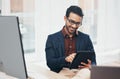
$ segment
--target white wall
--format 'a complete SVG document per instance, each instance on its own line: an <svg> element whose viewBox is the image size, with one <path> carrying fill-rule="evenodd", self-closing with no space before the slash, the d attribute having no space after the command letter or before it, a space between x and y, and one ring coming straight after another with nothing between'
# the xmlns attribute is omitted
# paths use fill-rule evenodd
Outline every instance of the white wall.
<svg viewBox="0 0 120 79"><path fill-rule="evenodd" d="M98 21L97 25L98 23L97 30L97 45L96 49L99 51L103 50L104 51L116 49L119 49L120 47L120 34L119 36L120 32L119 30L120 28L120 21L119 23L120 17L119 18L120 14L118 14L118 10L120 13L119 9L120 7L119 5L120 1L108 0L99 0L98 11Z"/></svg>
<svg viewBox="0 0 120 79"><path fill-rule="evenodd" d="M118 0L99 0L98 3L99 3L98 8L98 21L97 26L98 24L97 29L97 45L96 43L95 47L97 58L97 60L98 64L102 64L108 62L106 63L114 61L119 61L120 57L120 34L119 36L120 32L120 9L119 11L120 7L120 1Z"/></svg>

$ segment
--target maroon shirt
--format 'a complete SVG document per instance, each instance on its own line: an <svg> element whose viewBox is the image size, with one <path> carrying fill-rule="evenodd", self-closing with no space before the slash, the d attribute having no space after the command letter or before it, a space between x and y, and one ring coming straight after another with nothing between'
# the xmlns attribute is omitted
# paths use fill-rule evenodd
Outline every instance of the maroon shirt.
<svg viewBox="0 0 120 79"><path fill-rule="evenodd" d="M65 29L65 27L63 27L62 32L64 36L64 40L65 50L65 55L67 56L71 54L76 52L76 45L75 47L76 42L75 37L77 34L76 34L71 37L70 38Z"/></svg>

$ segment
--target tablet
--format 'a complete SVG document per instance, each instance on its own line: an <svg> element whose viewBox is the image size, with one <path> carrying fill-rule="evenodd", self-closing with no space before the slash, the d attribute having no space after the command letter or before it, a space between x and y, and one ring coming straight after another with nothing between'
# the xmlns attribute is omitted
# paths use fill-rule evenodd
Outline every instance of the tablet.
<svg viewBox="0 0 120 79"><path fill-rule="evenodd" d="M73 62L70 64L69 68L72 69L77 69L79 65L83 65L79 63L82 63L80 62L88 63L87 59L88 61L88 59L91 60L92 60L93 55L94 57L94 52L92 51L78 51L74 59L73 58Z"/></svg>

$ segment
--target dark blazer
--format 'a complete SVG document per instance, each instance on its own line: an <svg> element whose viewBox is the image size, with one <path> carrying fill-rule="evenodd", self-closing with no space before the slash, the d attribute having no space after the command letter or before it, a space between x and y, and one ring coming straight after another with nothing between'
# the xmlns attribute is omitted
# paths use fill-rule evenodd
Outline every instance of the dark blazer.
<svg viewBox="0 0 120 79"><path fill-rule="evenodd" d="M47 39L45 51L46 51L46 58L48 67L53 71L58 72L64 67L66 67L67 63L68 64L65 60L65 54L64 41L64 37L61 30L60 32L59 30L59 32L49 35ZM76 37L76 51L85 51L89 50L90 51L94 51L94 49L91 41L88 35L81 32L78 32L78 35ZM96 59L94 55L92 59L92 64L96 64Z"/></svg>

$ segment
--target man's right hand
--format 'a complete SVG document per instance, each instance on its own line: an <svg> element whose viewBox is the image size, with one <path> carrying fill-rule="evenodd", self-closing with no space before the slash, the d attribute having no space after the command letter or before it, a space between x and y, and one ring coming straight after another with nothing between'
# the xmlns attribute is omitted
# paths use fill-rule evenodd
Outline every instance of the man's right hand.
<svg viewBox="0 0 120 79"><path fill-rule="evenodd" d="M66 61L71 63L73 60L76 54L77 53L73 53L71 54L65 58Z"/></svg>

